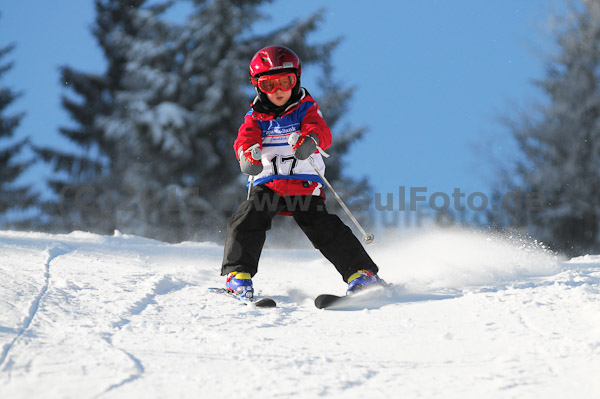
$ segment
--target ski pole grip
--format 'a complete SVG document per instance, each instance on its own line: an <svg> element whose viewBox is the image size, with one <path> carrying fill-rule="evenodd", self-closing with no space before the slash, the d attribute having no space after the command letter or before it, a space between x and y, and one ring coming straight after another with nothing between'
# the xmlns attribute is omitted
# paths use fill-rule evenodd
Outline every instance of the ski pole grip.
<svg viewBox="0 0 600 399"><path fill-rule="evenodd" d="M294 146L298 140L300 136L300 134L296 132L292 133L291 133L288 139L288 143L290 146Z"/></svg>
<svg viewBox="0 0 600 399"><path fill-rule="evenodd" d="M289 135L291 136L288 138L288 144L292 146L294 146L298 140L300 136L300 134L296 132L293 133ZM328 158L330 155L325 152L318 144L316 147L319 152L323 157ZM314 141L313 137L310 138Z"/></svg>
<svg viewBox="0 0 600 399"><path fill-rule="evenodd" d="M253 159L255 160L259 160L261 159L261 155L260 144L256 143L248 148L244 153L246 153L250 152Z"/></svg>

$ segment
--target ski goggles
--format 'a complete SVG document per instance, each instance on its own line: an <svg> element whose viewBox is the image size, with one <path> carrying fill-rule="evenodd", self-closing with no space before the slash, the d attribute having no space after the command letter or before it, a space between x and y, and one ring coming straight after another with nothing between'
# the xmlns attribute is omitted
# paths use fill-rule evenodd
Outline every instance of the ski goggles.
<svg viewBox="0 0 600 399"><path fill-rule="evenodd" d="M296 84L297 80L295 73L290 73L271 75L260 76L257 81L253 81L254 85L258 87L262 92L269 93L273 93L280 89L283 91L291 90Z"/></svg>

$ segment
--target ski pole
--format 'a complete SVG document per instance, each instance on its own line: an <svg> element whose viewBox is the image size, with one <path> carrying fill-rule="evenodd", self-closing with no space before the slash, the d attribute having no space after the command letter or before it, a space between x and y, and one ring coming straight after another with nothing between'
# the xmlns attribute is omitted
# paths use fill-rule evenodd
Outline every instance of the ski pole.
<svg viewBox="0 0 600 399"><path fill-rule="evenodd" d="M253 175L251 176L250 177L248 189L247 198L248 201L250 198L251 192L253 185L255 176Z"/></svg>
<svg viewBox="0 0 600 399"><path fill-rule="evenodd" d="M360 224L342 200L334 189L318 168L313 159L311 155L307 159L316 172L326 185L333 194L338 202L339 203L358 229L359 229L363 236L362 238L365 244L369 244L373 242L375 236L371 233L367 233ZM320 152L321 151L319 147Z"/></svg>
<svg viewBox="0 0 600 399"><path fill-rule="evenodd" d="M252 157L257 160L260 159L260 148L259 150L260 145L257 143L248 148L245 152L250 152L252 153ZM247 196L247 200L249 200L250 199L251 191L252 190L255 177L256 176L252 175L250 177ZM257 154L258 154L257 156L254 150L257 149L258 147Z"/></svg>

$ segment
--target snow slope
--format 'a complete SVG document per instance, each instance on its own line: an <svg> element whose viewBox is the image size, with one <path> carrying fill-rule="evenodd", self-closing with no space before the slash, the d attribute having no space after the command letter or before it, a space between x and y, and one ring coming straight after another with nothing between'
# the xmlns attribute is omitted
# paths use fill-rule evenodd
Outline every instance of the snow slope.
<svg viewBox="0 0 600 399"><path fill-rule="evenodd" d="M223 397L298 398L328 397L337 398L391 397L408 398L600 398L600 256L587 256L565 261L527 240L456 230L434 230L377 240L369 250L381 268L380 276L396 286L388 299L357 311L329 311L315 309L312 300L318 293L343 293L346 285L316 250L269 249L264 252L259 273L253 278L257 290L278 300L278 308L266 309L245 306L223 296L207 293L206 288L224 284L219 274L222 247L212 243L184 243L173 245L125 235L101 236L79 232L63 235L0 231L0 398L219 398Z"/></svg>

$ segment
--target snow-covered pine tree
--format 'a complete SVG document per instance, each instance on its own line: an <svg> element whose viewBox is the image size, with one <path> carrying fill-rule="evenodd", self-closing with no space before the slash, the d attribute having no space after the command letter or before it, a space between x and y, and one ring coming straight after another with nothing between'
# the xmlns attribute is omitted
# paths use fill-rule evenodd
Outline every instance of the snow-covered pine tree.
<svg viewBox="0 0 600 399"><path fill-rule="evenodd" d="M37 195L33 193L29 187L16 185L15 181L23 174L32 163L31 161L19 161L17 158L26 144L28 139L22 139L17 141L11 140L24 115L23 113L9 114L6 109L21 95L8 87L0 87L0 141L6 142L0 148L0 228L19 227L28 224L25 219L17 215L9 221L5 216L8 211L24 210L35 205L37 200ZM0 48L0 78L13 67L13 62L3 63L4 57L14 49L15 45L10 45Z"/></svg>
<svg viewBox="0 0 600 399"><path fill-rule="evenodd" d="M519 147L523 159L516 165L512 185L520 186L525 194L535 193L543 202L541 207L535 205L536 201L515 203L507 213L510 218L525 225L529 233L558 250L573 254L596 252L600 249L599 233L600 211L600 0L587 0L570 4L568 15L563 19L556 34L558 53L548 64L545 78L536 82L547 97L547 101L529 113L509 122L511 133Z"/></svg>
<svg viewBox="0 0 600 399"><path fill-rule="evenodd" d="M104 74L93 74L79 71L67 66L61 68L61 82L75 93L75 97L63 96L62 104L77 126L61 128L59 132L82 150L67 152L54 148L36 148L37 152L48 162L52 164L56 173L49 183L57 197L57 202L47 207L46 211L51 217L48 229L62 231L78 229L102 233L112 233L116 228L129 232L139 232L130 223L129 214L137 212L135 186L128 186L128 175L134 175L139 168L139 163L148 162L148 158L137 158L144 148L136 148L136 139L135 134L120 136L114 131L133 129L134 122L120 116L130 108L136 109L140 104L126 100L132 82L129 76L135 63L130 52L135 42L141 45L154 40L158 49L165 40L159 35L164 34L164 23L156 17L166 9L166 5L143 8L146 0L95 0L96 20L92 32L104 53L108 67ZM152 51L147 57L156 56L156 51ZM165 61L170 63L172 57Z"/></svg>
<svg viewBox="0 0 600 399"><path fill-rule="evenodd" d="M114 93L113 103L109 112L94 119L94 125L105 138L116 144L111 154L110 168L115 187L111 196L118 201L112 201L116 229L133 234L156 238L167 241L179 241L190 237L184 233L188 224L193 223L184 212L188 195L193 197L194 192L185 187L180 178L182 161L195 156L192 130L197 116L179 102L179 93L184 85L179 70L185 55L176 40L182 33L182 27L169 23L160 17L170 4L145 6L144 2L138 2L137 7L130 10L130 29L112 28L107 39L112 48L123 54L120 82Z"/></svg>

